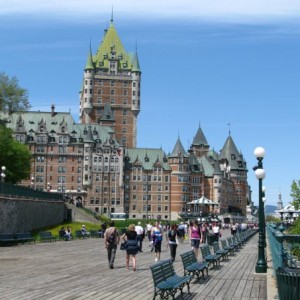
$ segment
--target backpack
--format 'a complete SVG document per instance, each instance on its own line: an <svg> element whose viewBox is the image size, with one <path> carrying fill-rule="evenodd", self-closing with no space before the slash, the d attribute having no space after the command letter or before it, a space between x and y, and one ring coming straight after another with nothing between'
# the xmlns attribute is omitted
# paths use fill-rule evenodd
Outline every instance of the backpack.
<svg viewBox="0 0 300 300"><path fill-rule="evenodd" d="M115 229L112 234L111 232L111 234L112 235L108 236L107 241L112 244L113 242L114 244L116 233Z"/></svg>

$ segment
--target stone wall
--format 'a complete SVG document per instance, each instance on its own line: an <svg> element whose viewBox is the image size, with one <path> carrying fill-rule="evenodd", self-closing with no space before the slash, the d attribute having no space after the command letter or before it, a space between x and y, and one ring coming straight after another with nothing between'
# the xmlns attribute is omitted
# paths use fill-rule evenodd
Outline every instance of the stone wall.
<svg viewBox="0 0 300 300"><path fill-rule="evenodd" d="M62 201L54 201L34 199L26 199L5 197L1 196L0 199L0 233L9 233L26 232L45 227L58 224L64 221L65 217L65 203Z"/></svg>

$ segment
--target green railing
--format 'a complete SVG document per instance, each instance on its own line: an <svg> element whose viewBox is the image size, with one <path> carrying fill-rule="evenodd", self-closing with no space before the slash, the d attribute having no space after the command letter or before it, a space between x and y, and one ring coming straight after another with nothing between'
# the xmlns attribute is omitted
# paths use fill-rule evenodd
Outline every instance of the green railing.
<svg viewBox="0 0 300 300"><path fill-rule="evenodd" d="M63 195L61 194L56 193L46 192L35 190L34 189L22 186L16 185L11 184L3 182L0 182L0 195L11 197L33 198L36 199L58 201L63 201Z"/></svg>
<svg viewBox="0 0 300 300"><path fill-rule="evenodd" d="M299 299L300 291L300 268L299 264L291 252L293 245L300 243L300 235L284 234L283 232L284 228L281 224L278 228L275 224L267 224L267 230L270 248L273 262L273 266L276 273L276 277L278 290L278 295L280 300L288 300Z"/></svg>

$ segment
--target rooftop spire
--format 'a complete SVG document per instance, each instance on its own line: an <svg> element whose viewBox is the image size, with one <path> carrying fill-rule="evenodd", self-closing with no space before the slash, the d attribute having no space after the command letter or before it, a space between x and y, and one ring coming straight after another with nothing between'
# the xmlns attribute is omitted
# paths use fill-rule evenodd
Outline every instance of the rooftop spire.
<svg viewBox="0 0 300 300"><path fill-rule="evenodd" d="M230 125L231 125L229 121L227 125L228 125L229 133L229 137L231 134Z"/></svg>
<svg viewBox="0 0 300 300"><path fill-rule="evenodd" d="M113 22L113 5L112 7L111 18L110 22L111 21L112 24Z"/></svg>

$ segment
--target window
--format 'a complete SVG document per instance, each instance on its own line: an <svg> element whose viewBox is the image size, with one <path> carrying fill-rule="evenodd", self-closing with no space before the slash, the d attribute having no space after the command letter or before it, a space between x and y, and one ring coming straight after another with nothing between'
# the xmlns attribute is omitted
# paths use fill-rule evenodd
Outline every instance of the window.
<svg viewBox="0 0 300 300"><path fill-rule="evenodd" d="M115 90L113 88L110 92L110 95L115 95Z"/></svg>

